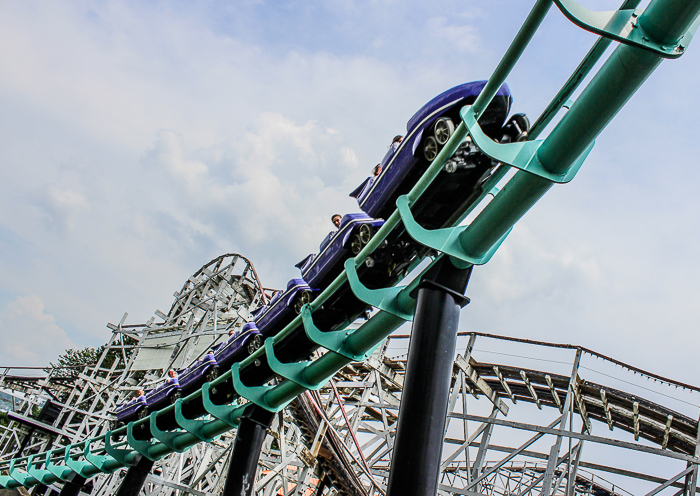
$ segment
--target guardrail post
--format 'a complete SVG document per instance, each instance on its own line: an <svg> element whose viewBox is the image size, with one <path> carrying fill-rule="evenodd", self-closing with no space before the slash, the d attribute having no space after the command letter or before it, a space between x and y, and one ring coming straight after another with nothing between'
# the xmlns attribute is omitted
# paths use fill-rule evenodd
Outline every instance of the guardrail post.
<svg viewBox="0 0 700 496"><path fill-rule="evenodd" d="M418 287L417 306L412 327L405 378L387 491L387 496L435 496L437 489L455 351L460 309L470 301L464 295L473 266L464 269L456 268L450 261L448 257L444 257L423 279Z"/></svg>
<svg viewBox="0 0 700 496"><path fill-rule="evenodd" d="M74 472L69 475L62 488L58 496L78 496L81 490L87 479Z"/></svg>
<svg viewBox="0 0 700 496"><path fill-rule="evenodd" d="M114 496L138 496L155 462L141 455L136 455L135 463L129 467L124 478Z"/></svg>
<svg viewBox="0 0 700 496"><path fill-rule="evenodd" d="M273 413L253 404L247 409L240 421L230 459L228 472L222 496L249 496L253 493L256 472L262 446L269 427L274 417Z"/></svg>

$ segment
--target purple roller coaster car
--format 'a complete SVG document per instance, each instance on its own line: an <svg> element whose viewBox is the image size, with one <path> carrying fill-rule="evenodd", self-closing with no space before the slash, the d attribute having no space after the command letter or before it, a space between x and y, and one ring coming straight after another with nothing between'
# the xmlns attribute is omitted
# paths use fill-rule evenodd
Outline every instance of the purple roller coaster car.
<svg viewBox="0 0 700 496"><path fill-rule="evenodd" d="M301 313L301 307L305 304L310 302L315 292L307 283L304 279L296 278L288 282L286 290L278 292L267 305L258 310L255 315L255 324L262 335L266 337L273 336L283 329L297 315Z"/></svg>
<svg viewBox="0 0 700 496"><path fill-rule="evenodd" d="M407 192L415 181L404 181L412 172L421 174L434 159L442 147L447 142L460 118L459 111L465 105L472 104L485 85L487 81L478 81L459 85L435 97L411 117L407 124L407 134L398 146L392 145L381 162L381 174L367 179L349 195L356 198L361 209L369 216L375 218L386 218L394 210L396 197ZM480 117L479 122L485 133L491 137L500 139L503 123L510 109L512 98L508 87L505 83L499 90L489 106Z"/></svg>
<svg viewBox="0 0 700 496"><path fill-rule="evenodd" d="M318 255L311 254L296 265L301 271L303 280L312 288L324 288L343 270L343 262L352 255L357 255L369 241L375 233L385 222L380 219L374 219L363 213L356 213L343 216L338 231L329 233L320 246Z"/></svg>
<svg viewBox="0 0 700 496"><path fill-rule="evenodd" d="M262 344L262 338L254 322L245 323L242 328L236 331L223 343L214 349L217 363L220 370L228 370L233 363L240 361L263 345Z"/></svg>
<svg viewBox="0 0 700 496"><path fill-rule="evenodd" d="M190 394L200 387L205 382L211 381L218 376L219 371L229 369L231 364L244 358L262 345L262 339L254 323L247 323L240 329L230 336L227 341L221 343L203 357L185 369L178 371L175 377L170 377L162 384L139 397L117 406L116 411L117 420L121 422L127 422L137 418L143 418L151 411L158 410L173 402L182 395Z"/></svg>
<svg viewBox="0 0 700 496"><path fill-rule="evenodd" d="M212 349L205 356L195 362L185 369L178 371L178 377L180 388L180 395L185 396L190 394L201 386L205 382L213 380L218 376L219 369L217 361Z"/></svg>
<svg viewBox="0 0 700 496"><path fill-rule="evenodd" d="M146 407L146 397L142 395L132 399L125 403L121 404L117 406L116 411L117 419L122 422L130 418L138 413L141 409Z"/></svg>
<svg viewBox="0 0 700 496"><path fill-rule="evenodd" d="M146 416L149 411L156 410L167 404L165 400L174 395L178 398L181 387L176 373L174 377L170 377L163 383L157 387L146 392L145 399L145 403L142 397L137 398L122 405L117 406L116 413L118 421L125 422L132 420L132 417L142 418Z"/></svg>

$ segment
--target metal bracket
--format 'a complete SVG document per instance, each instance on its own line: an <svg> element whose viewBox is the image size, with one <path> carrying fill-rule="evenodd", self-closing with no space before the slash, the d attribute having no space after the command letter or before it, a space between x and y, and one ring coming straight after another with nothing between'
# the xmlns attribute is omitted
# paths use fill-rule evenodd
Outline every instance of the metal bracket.
<svg viewBox="0 0 700 496"><path fill-rule="evenodd" d="M271 337L265 340L264 346L268 364L273 372L309 390L318 390L335 374L332 374L321 380L318 384L314 384L308 381L304 378L304 371L309 364L314 363L310 361L305 361L290 363L283 363L277 358L274 352L274 338Z"/></svg>
<svg viewBox="0 0 700 496"><path fill-rule="evenodd" d="M74 460L70 457L70 449L71 445L67 445L65 449L64 460L64 464L70 468L75 472L82 477L87 478L89 474L86 474L85 471L87 468L92 466L92 464L86 461L82 461Z"/></svg>
<svg viewBox="0 0 700 496"><path fill-rule="evenodd" d="M416 222L410 210L408 197L404 195L397 198L397 205L400 216L408 233L413 239L422 244L446 254L459 260L475 265L482 265L488 262L506 238L512 229L509 229L482 257L474 257L466 253L459 240L459 235L469 227L463 226L430 230L425 229Z"/></svg>
<svg viewBox="0 0 700 496"><path fill-rule="evenodd" d="M536 152L545 140L537 140L500 144L495 142L485 135L473 114L472 106L467 105L460 110L461 117L474 143L486 155L499 162L537 176L551 182L562 184L572 180L584 162L596 142L591 143L564 174L553 174L542 165Z"/></svg>
<svg viewBox="0 0 700 496"><path fill-rule="evenodd" d="M108 454L117 461L125 467L132 465L126 461L126 456L133 451L129 449L120 449L113 447L111 443L112 435L112 431L108 431L105 435L105 449Z"/></svg>
<svg viewBox="0 0 700 496"><path fill-rule="evenodd" d="M176 432L164 431L158 428L157 421L158 411L154 411L150 414L149 423L150 431L154 438L161 442L166 446L176 452L184 452L187 448L180 449L176 446L175 439L181 432Z"/></svg>
<svg viewBox="0 0 700 496"><path fill-rule="evenodd" d="M43 469L38 469L33 466L33 460L36 454L28 456L27 463L27 472L38 481L43 484L48 484L51 482L48 478L54 476L50 471Z"/></svg>
<svg viewBox="0 0 700 496"><path fill-rule="evenodd" d="M243 384L240 375L240 368L241 362L237 362L232 365L231 370L231 376L235 390L238 394L264 409L275 413L283 409L293 400L287 401L280 405L276 406L269 404L265 398L265 395L269 390L274 389L274 386L262 385L264 386L247 386Z"/></svg>
<svg viewBox="0 0 700 496"><path fill-rule="evenodd" d="M402 308L398 301L397 296L406 286L402 286L370 290L362 284L358 277L355 265L355 258L351 258L346 260L344 265L350 287L355 296L360 300L368 304L408 321L412 320L414 308L409 310Z"/></svg>
<svg viewBox="0 0 700 496"><path fill-rule="evenodd" d="M74 471L66 466L59 466L52 463L51 459L51 455L54 451L50 451L46 453L46 463L45 461L46 469L48 470L62 481L66 481ZM68 450L68 447L64 448Z"/></svg>
<svg viewBox="0 0 700 496"><path fill-rule="evenodd" d="M572 0L553 0L563 14L573 23L583 29L624 44L644 49L655 53L664 58L678 58L684 53L700 23L700 19L696 20L682 38L677 46L666 46L658 44L649 38L638 25L637 21L645 9L608 11L592 11Z"/></svg>
<svg viewBox="0 0 700 496"><path fill-rule="evenodd" d="M16 481L21 485L26 487L30 487L35 484L39 481L27 472L20 471L19 469L14 469L15 459L12 459L9 466L8 472L10 477Z"/></svg>
<svg viewBox="0 0 700 496"><path fill-rule="evenodd" d="M213 438L202 435L202 428L208 422L203 420L193 420L185 417L182 410L183 400L181 399L176 400L174 409L176 422L186 431L203 441L209 443L213 441Z"/></svg>
<svg viewBox="0 0 700 496"><path fill-rule="evenodd" d="M347 330L323 332L318 329L314 323L310 308L308 304L302 307L301 317L306 336L314 343L352 361L363 361L372 354L373 350L371 352L359 354L351 352L345 345L345 341L349 335L353 333L353 330Z"/></svg>
<svg viewBox="0 0 700 496"><path fill-rule="evenodd" d="M243 406L235 407L231 405L215 405L211 399L210 394L211 383L204 383L202 387L202 400L205 410L211 415L232 427L238 427L239 423L238 417L239 409L241 414L247 405Z"/></svg>
<svg viewBox="0 0 700 496"><path fill-rule="evenodd" d="M116 469L109 470L105 468L105 464L109 461L113 460L112 456L106 455L93 455L90 451L90 447L91 441L86 441L85 445L84 454L84 458L91 464L99 470L104 473L109 473L115 471Z"/></svg>
<svg viewBox="0 0 700 496"><path fill-rule="evenodd" d="M17 484L17 481L8 476L0 475L0 487L7 489L11 489L14 488L14 484ZM11 483L12 487L8 487Z"/></svg>
<svg viewBox="0 0 700 496"><path fill-rule="evenodd" d="M148 459L155 462L158 459L153 457L149 455L149 448L154 444L150 441L136 440L133 434L134 421L128 423L127 428L127 443L136 451Z"/></svg>

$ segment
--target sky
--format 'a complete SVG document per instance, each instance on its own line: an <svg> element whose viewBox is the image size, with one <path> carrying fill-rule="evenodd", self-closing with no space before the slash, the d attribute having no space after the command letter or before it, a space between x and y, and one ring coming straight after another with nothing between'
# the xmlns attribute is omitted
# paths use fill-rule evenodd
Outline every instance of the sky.
<svg viewBox="0 0 700 496"><path fill-rule="evenodd" d="M402 133L410 116L432 97L461 82L488 78L528 13L532 2L451 0L432 2L379 0L307 2L297 1L116 2L75 0L61 2L3 1L0 9L0 366L43 366L67 348L102 345L112 333L105 326L128 312L127 324L145 323L157 308L167 312L174 292L201 266L222 253L237 252L252 260L265 286L279 288L298 274L293 265L315 249L329 230L331 213L358 211L349 195L382 157L392 136ZM603 133L573 182L555 187L524 216L490 263L475 270L467 293L473 301L461 314L460 329L583 345L657 373L696 384L699 371L700 270L696 259L700 218L698 116L700 109L695 89L700 83L700 47L691 44L683 58L663 62ZM507 81L514 96L513 111L527 113L534 121L596 39L575 27L554 7ZM606 0L587 1L586 5L601 9L617 7Z"/></svg>

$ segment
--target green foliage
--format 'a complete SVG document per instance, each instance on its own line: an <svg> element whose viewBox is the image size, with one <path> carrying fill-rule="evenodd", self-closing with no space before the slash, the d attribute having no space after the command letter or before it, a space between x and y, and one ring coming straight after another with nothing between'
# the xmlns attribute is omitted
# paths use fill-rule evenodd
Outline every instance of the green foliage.
<svg viewBox="0 0 700 496"><path fill-rule="evenodd" d="M75 366L94 365L99 358L103 350L103 347L97 348L87 347L81 350L67 349L64 354L63 354L58 357L58 363L52 366Z"/></svg>
<svg viewBox="0 0 700 496"><path fill-rule="evenodd" d="M102 363L102 368L111 369L111 368L115 361L120 362L114 370L120 370L124 368L125 364L124 362L129 360L131 356L134 352L134 348L126 348L128 347L136 345L138 341L130 336L122 335L121 340L121 344L125 347L123 350L124 356L122 356L122 350L111 348L105 357ZM100 354L104 350L104 346L99 348ZM123 357L126 360L122 360Z"/></svg>
<svg viewBox="0 0 700 496"><path fill-rule="evenodd" d="M77 377L83 370L85 366L92 368L95 366L105 350L106 346L101 346L97 348L89 347L81 349L68 349L62 354L58 358L56 363L50 363L50 367L66 367L53 376L66 378ZM134 348L126 348L136 344L137 340L128 336L122 336L121 343L125 348L123 350L118 348L113 348L109 350L103 359L98 374L101 377L106 377L116 361L115 371L124 369L125 364L134 352Z"/></svg>
<svg viewBox="0 0 700 496"><path fill-rule="evenodd" d="M97 362L102 353L104 347L97 348L87 347L80 350L68 349L57 358L57 363L50 363L50 366L55 368L62 367L69 367L58 371L55 375L57 377L75 377L82 371L84 366L94 366Z"/></svg>

